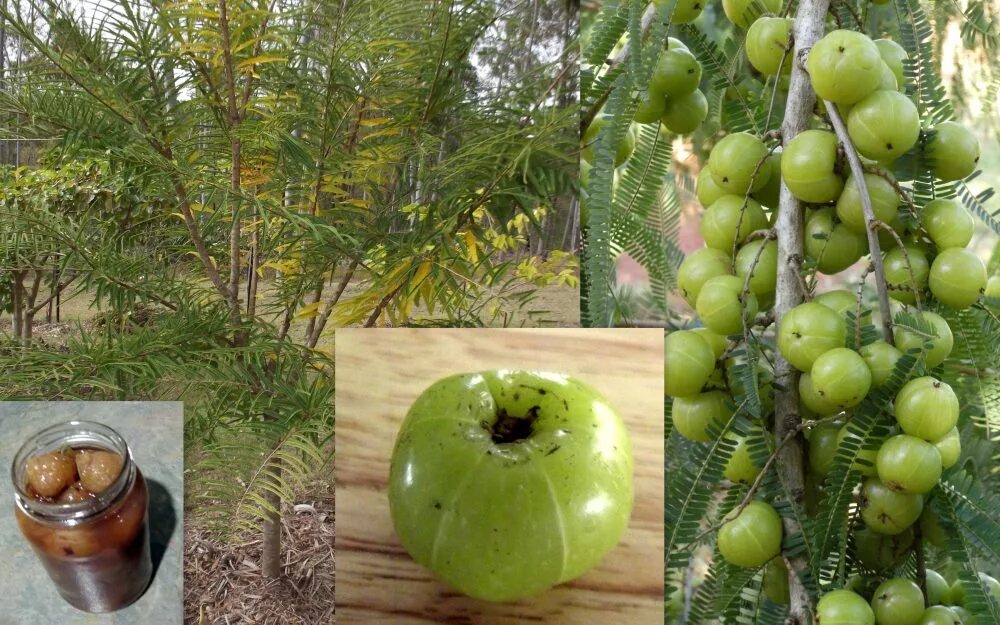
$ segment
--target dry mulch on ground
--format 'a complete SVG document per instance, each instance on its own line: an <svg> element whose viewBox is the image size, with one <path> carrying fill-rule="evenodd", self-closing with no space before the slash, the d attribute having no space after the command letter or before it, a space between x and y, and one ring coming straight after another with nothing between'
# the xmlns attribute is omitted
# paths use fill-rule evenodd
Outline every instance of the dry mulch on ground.
<svg viewBox="0 0 1000 625"><path fill-rule="evenodd" d="M285 512L282 524L283 578L265 581L261 576L259 565L261 553L260 538L253 534L238 537L231 543L224 543L191 520L185 523L185 616L185 625L331 625L335 622L334 609L335 570L334 559L334 507L332 493L330 499L303 501Z"/></svg>

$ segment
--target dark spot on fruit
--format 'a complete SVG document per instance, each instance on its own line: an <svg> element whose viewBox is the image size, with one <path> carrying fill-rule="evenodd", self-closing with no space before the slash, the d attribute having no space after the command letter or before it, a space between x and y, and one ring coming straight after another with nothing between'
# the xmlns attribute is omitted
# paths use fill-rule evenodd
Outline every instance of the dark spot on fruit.
<svg viewBox="0 0 1000 625"><path fill-rule="evenodd" d="M538 392L540 395L544 395L548 392L544 389L539 388L538 391Z"/></svg>
<svg viewBox="0 0 1000 625"><path fill-rule="evenodd" d="M845 48L843 46L839 46L841 47L838 47L839 52L845 52Z"/></svg>
<svg viewBox="0 0 1000 625"><path fill-rule="evenodd" d="M695 69L694 71L693 68L687 71L688 74L692 74L695 73Z"/></svg>
<svg viewBox="0 0 1000 625"><path fill-rule="evenodd" d="M565 409L568 411L569 407L568 408L568 404L566 400L563 400L563 404Z"/></svg>
<svg viewBox="0 0 1000 625"><path fill-rule="evenodd" d="M67 546L64 546L63 549L64 553L69 556L74 555L74 551L71 547Z"/></svg>
<svg viewBox="0 0 1000 625"><path fill-rule="evenodd" d="M520 397L519 393L514 393L513 398L515 401L519 401Z"/></svg>
<svg viewBox="0 0 1000 625"><path fill-rule="evenodd" d="M886 143L886 145L887 149L891 150L893 149L893 145L890 143Z"/></svg>
<svg viewBox="0 0 1000 625"><path fill-rule="evenodd" d="M559 445L556 445L550 449L546 454L546 456L547 456L551 455L557 451L560 447Z"/></svg>
<svg viewBox="0 0 1000 625"><path fill-rule="evenodd" d="M434 501L433 503L433 507L438 510L442 509L442 505L440 501Z"/></svg>

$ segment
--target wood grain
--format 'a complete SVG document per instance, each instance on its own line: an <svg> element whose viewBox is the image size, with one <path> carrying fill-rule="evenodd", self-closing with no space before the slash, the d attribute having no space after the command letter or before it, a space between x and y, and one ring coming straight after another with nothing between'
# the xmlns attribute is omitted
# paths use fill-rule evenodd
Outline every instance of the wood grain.
<svg viewBox="0 0 1000 625"><path fill-rule="evenodd" d="M639 625L663 623L663 531L664 487L662 330L587 330L338 329L336 337L337 412L335 469L337 494L336 528L337 574L336 601L339 624L365 624L622 623ZM597 387L619 411L630 430L635 461L635 504L630 525L621 543L595 569L530 601L496 605L471 599L448 588L410 558L397 540L390 519L387 496L389 462L396 433L410 405L425 388L446 375L496 368L544 369L571 374Z"/></svg>

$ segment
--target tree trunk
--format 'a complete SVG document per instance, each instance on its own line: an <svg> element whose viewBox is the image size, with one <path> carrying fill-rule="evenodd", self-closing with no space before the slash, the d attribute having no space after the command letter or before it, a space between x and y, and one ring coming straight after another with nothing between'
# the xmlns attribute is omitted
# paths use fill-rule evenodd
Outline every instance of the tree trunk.
<svg viewBox="0 0 1000 625"><path fill-rule="evenodd" d="M12 303L12 332L15 339L21 341L23 330L24 294L23 283L25 271L16 270L11 273Z"/></svg>
<svg viewBox="0 0 1000 625"><path fill-rule="evenodd" d="M273 507L275 512L268 514L262 525L262 556L261 561L262 573L265 578L278 578L282 575L281 552L281 518L280 511L281 501L279 495L267 489L264 495L268 505ZM271 468L275 474L280 477L281 473L281 466L276 464Z"/></svg>
<svg viewBox="0 0 1000 625"><path fill-rule="evenodd" d="M809 127L815 100L808 76L798 59L822 36L829 0L801 0L793 28L794 46L791 59L792 67L786 107L781 132L783 145ZM776 323L779 327L783 316L804 298L800 273L803 256L803 207L782 182L776 230L778 234L778 266L775 311ZM797 389L799 373L776 351L775 356L775 441L781 441L799 426L801 419ZM799 433L778 451L779 478L800 508L805 493L802 437ZM786 624L791 625L807 625L811 622L812 606L810 598L799 577L808 566L805 558L800 555L789 559L790 608ZM783 520L786 536L802 531L796 519L786 516Z"/></svg>

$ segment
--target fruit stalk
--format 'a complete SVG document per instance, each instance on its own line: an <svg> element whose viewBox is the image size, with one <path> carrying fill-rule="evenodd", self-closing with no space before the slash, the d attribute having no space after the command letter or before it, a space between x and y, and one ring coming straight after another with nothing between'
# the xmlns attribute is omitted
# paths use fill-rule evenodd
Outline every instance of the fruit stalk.
<svg viewBox="0 0 1000 625"><path fill-rule="evenodd" d="M889 345L894 345L892 326L892 318L883 260L878 239L878 224L864 177L864 170L836 104L828 101L824 101L829 117L846 156L855 182L858 188L866 225L866 234L875 277L876 287L879 299L880 315L884 339Z"/></svg>
<svg viewBox="0 0 1000 625"><path fill-rule="evenodd" d="M829 7L829 0L801 0L792 29L793 46L791 75L781 134L783 145L808 128L816 98L804 68L799 61L807 50L823 35L824 19ZM780 191L779 210L776 226L778 234L778 269L776 287L775 318L779 327L784 314L802 302L804 296L800 272L804 251L803 206L782 181ZM797 429L801 421L798 394L798 373L780 353L775 353L775 414L774 429L775 439L780 441ZM804 492L803 439L795 434L779 452L779 476L787 492L793 494L795 506L802 506ZM812 605L808 594L798 575L809 566L803 555L788 558L789 580L789 624L806 625L811 622ZM801 530L796 518L784 516L783 523L786 536L798 534Z"/></svg>

